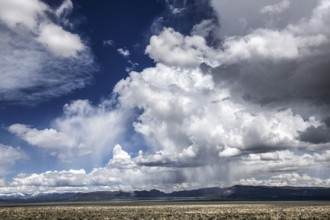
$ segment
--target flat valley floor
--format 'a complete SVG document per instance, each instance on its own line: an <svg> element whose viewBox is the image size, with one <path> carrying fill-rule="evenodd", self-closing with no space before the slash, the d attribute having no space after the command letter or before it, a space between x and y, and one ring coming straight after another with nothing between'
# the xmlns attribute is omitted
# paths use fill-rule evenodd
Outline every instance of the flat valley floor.
<svg viewBox="0 0 330 220"><path fill-rule="evenodd" d="M330 202L253 202L217 203L213 202L203 203L185 203L181 202L167 203L153 203L149 202L139 203L125 203L73 204L31 205L12 206L0 207L0 219L117 219L115 220L124 219L330 219Z"/></svg>

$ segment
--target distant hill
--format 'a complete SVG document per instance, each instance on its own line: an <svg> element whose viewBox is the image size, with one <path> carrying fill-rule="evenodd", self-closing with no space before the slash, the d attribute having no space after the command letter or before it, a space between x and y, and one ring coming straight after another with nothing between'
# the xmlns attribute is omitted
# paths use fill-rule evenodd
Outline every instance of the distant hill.
<svg viewBox="0 0 330 220"><path fill-rule="evenodd" d="M330 188L312 187L292 187L288 186L282 187L260 186L246 186L239 185L228 188L226 194L226 198L230 200L289 200L330 200Z"/></svg>
<svg viewBox="0 0 330 220"><path fill-rule="evenodd" d="M66 193L60 194L56 193L52 194L46 194L34 196L6 197L0 197L0 204L9 203L32 203L55 202L72 202L121 201L159 200L164 201L246 201L286 201L317 200L330 201L330 188L312 187L282 187L260 186L251 186L235 185L235 186L224 188L215 187L211 188L204 188L192 190L175 191L170 193L166 193L155 189L148 191L134 191L130 192L118 191L101 191L82 193Z"/></svg>

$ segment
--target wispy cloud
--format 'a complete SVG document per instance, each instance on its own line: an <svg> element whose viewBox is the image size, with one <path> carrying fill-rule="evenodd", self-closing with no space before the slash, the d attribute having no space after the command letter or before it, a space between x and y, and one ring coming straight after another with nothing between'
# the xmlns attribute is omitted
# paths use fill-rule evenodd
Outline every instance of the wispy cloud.
<svg viewBox="0 0 330 220"><path fill-rule="evenodd" d="M66 6L61 5L57 12L45 4L38 0L27 1L15 0L13 1L5 0L0 3L1 12L0 21L0 30L2 37L0 41L0 55L4 58L0 62L0 78L1 82L0 89L0 101L9 103L30 104L71 92L76 89L81 88L91 82L92 74L95 70L93 56L88 47L83 41L79 35L70 32L54 22L49 14L57 14L59 16L63 14Z"/></svg>
<svg viewBox="0 0 330 220"><path fill-rule="evenodd" d="M80 160L79 155L87 155L93 164L97 164L108 158L111 153L111 147L123 140L126 129L127 123L131 118L129 110L113 108L111 101L107 100L97 106L94 106L86 100L76 100L71 103L65 105L63 115L53 121L53 128L38 129L22 124L14 124L8 127L8 131L25 141L32 146L49 151L49 156L55 156L59 159L66 162L76 162Z"/></svg>
<svg viewBox="0 0 330 220"><path fill-rule="evenodd" d="M260 13L265 14L278 14L282 12L288 8L289 7L290 7L291 2L288 0L282 0L282 1L272 5L270 5L264 6L261 10L260 8Z"/></svg>
<svg viewBox="0 0 330 220"><path fill-rule="evenodd" d="M74 7L74 6L71 0L64 0L60 6L55 10L55 14L58 20L60 21L65 25L70 25L70 22L67 17L69 16L72 11Z"/></svg>
<svg viewBox="0 0 330 220"><path fill-rule="evenodd" d="M124 57L128 57L130 54L129 50L121 48L119 48L118 47L117 52Z"/></svg>
<svg viewBox="0 0 330 220"><path fill-rule="evenodd" d="M28 158L27 154L23 152L20 148L15 148L11 146L8 146L0 144L0 177L11 172L13 170L9 169L12 168L10 167L17 163ZM1 180L0 182L0 187L1 185Z"/></svg>
<svg viewBox="0 0 330 220"><path fill-rule="evenodd" d="M106 40L104 40L103 43L104 46L112 46L116 43L112 40L110 39Z"/></svg>

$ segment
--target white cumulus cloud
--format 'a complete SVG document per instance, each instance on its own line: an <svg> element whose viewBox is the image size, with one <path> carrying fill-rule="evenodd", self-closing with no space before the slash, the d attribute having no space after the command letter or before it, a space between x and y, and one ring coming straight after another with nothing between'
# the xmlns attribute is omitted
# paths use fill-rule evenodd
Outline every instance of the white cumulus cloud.
<svg viewBox="0 0 330 220"><path fill-rule="evenodd" d="M148 190L156 188L161 190L168 191L187 189L191 189L199 187L212 186L216 185L221 186L225 186L217 177L217 172L222 171L220 167L215 170L211 170L213 166L197 167L187 167L179 169L175 167L151 166L141 166L139 163L142 157L147 156L141 153L136 157L131 157L120 145L116 145L113 149L113 157L106 166L95 168L88 172L83 169L74 169L58 171L48 171L41 173L26 174L22 173L14 177L12 181L6 181L0 178L0 195L15 195L28 194L33 195L43 193L85 192L99 190ZM269 176L267 179L256 177L242 178L238 177L232 178L231 184L259 185L282 186L310 186L329 187L330 182L330 178L322 178L315 177L306 173L300 173L291 171ZM250 171L241 166L239 171L244 172L248 175ZM261 166L256 172L264 170Z"/></svg>
<svg viewBox="0 0 330 220"><path fill-rule="evenodd" d="M37 28L39 17L45 17L45 12L49 9L47 5L38 0L32 0L28 1L20 0L2 0L0 3L0 20L10 27L14 29L19 27L19 25L23 25L31 30Z"/></svg>
<svg viewBox="0 0 330 220"><path fill-rule="evenodd" d="M32 145L37 146L49 148L74 147L75 145L75 140L68 136L54 129L48 129L40 130L33 128L31 128L25 125L21 124L12 124L8 129L10 132L16 135L20 138Z"/></svg>
<svg viewBox="0 0 330 220"><path fill-rule="evenodd" d="M64 30L63 28L57 25L53 24L44 24L39 28L41 29L39 37L38 36L38 41L46 46L47 50L48 49L57 56L69 57L76 56L77 53L83 50L84 50L85 47L80 38L77 34L73 34Z"/></svg>
<svg viewBox="0 0 330 220"><path fill-rule="evenodd" d="M206 41L203 37L197 35L191 36L184 36L178 32L175 31L171 28L166 28L157 36L155 35L150 38L150 44L146 47L145 53L149 55L154 61L163 63L169 65L188 67L194 67L199 65L200 63L205 62L210 65L214 65L212 59L213 56L215 56L215 51L211 48L207 46Z"/></svg>

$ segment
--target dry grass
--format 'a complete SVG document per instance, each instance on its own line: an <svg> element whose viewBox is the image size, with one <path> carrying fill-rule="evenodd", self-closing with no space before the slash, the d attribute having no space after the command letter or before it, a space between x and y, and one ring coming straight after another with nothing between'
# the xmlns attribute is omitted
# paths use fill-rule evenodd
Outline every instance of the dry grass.
<svg viewBox="0 0 330 220"><path fill-rule="evenodd" d="M283 204L279 203L253 204L179 204L148 204L96 205L70 205L66 206L62 205L42 206L0 207L0 219L117 219L205 219L330 219L330 204L297 204L287 203Z"/></svg>

